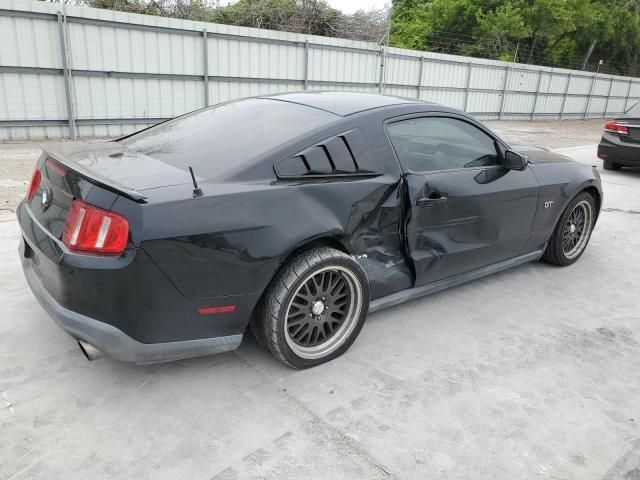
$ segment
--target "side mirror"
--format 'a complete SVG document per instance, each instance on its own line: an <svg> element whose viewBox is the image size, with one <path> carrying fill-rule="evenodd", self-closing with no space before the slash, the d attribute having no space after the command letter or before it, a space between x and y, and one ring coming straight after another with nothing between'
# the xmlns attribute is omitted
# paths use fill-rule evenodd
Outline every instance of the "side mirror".
<svg viewBox="0 0 640 480"><path fill-rule="evenodd" d="M504 159L505 161L504 165L506 169L513 170L524 170L527 166L529 162L527 156L513 151L509 150L505 152Z"/></svg>

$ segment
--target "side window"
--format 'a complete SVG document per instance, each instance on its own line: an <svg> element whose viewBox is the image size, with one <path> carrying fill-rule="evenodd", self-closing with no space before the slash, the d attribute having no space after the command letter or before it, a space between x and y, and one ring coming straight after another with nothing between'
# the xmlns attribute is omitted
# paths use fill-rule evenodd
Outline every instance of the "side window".
<svg viewBox="0 0 640 480"><path fill-rule="evenodd" d="M386 129L403 169L411 171L428 171L476 167L497 165L501 162L493 139L478 128L464 121L452 118L438 117L425 117L403 120L388 124Z"/></svg>

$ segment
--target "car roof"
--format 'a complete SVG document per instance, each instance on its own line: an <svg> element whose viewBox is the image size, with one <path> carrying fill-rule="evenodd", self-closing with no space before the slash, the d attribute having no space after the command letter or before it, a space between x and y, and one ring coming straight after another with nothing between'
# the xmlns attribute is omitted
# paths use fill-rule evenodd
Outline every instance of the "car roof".
<svg viewBox="0 0 640 480"><path fill-rule="evenodd" d="M394 96L368 93L354 92L324 91L316 92L303 92L279 94L260 97L261 98L293 103L299 104L323 110L342 116L346 116L372 109L402 104L433 104L430 102L426 102Z"/></svg>

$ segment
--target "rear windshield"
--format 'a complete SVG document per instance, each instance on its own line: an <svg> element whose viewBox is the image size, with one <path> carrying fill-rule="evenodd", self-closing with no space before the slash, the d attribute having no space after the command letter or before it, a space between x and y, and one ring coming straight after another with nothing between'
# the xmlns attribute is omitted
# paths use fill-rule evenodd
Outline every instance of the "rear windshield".
<svg viewBox="0 0 640 480"><path fill-rule="evenodd" d="M640 102L638 102L635 104L626 111L625 114L638 115L640 115Z"/></svg>
<svg viewBox="0 0 640 480"><path fill-rule="evenodd" d="M209 177L230 170L285 142L291 140L305 132L338 119L337 115L302 105L272 100L254 98L228 103L194 112L163 123L142 131L120 140L122 144L129 148L174 166L186 169L190 165L199 176Z"/></svg>

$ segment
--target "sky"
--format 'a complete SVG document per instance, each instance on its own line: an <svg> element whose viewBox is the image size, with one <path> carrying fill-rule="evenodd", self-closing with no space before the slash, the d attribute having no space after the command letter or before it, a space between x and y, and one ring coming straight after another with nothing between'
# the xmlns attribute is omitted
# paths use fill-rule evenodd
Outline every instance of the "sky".
<svg viewBox="0 0 640 480"><path fill-rule="evenodd" d="M384 8L385 4L390 4L390 0L327 0L327 3L333 7L345 13L350 14L355 12L360 9L365 10ZM219 4L224 5L236 2L234 0L221 0Z"/></svg>

